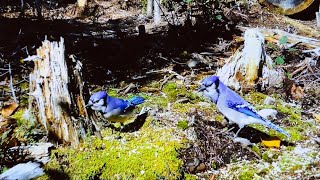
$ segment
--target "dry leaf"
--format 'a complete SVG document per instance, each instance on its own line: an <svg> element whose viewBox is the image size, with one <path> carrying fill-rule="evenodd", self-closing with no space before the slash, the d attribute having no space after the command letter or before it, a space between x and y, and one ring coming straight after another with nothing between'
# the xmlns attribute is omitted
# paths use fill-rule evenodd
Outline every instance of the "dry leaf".
<svg viewBox="0 0 320 180"><path fill-rule="evenodd" d="M320 122L320 114L314 114L315 119Z"/></svg>
<svg viewBox="0 0 320 180"><path fill-rule="evenodd" d="M293 85L291 89L291 95L294 100L300 100L304 95L304 89L300 86L298 86L294 84Z"/></svg>
<svg viewBox="0 0 320 180"><path fill-rule="evenodd" d="M262 144L267 147L274 147L279 148L280 146L281 141L278 139L271 139L269 140L262 140Z"/></svg>
<svg viewBox="0 0 320 180"><path fill-rule="evenodd" d="M8 117L13 114L13 112L17 109L19 105L16 103L14 102L8 105L6 105L2 108L1 112L2 116L7 117Z"/></svg>

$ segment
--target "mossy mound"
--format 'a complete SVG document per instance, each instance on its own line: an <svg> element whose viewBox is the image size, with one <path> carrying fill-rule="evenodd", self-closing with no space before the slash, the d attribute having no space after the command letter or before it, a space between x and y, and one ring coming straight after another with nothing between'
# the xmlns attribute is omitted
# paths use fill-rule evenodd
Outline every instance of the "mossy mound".
<svg viewBox="0 0 320 180"><path fill-rule="evenodd" d="M275 124L281 124L279 126L288 132L291 136L291 141L298 141L303 140L307 138L305 135L311 131L315 131L315 125L303 119L301 113L301 108L296 106L292 106L280 98L275 95L272 97L275 98L275 103L270 105L271 104L264 104L264 100L266 99L267 95L257 92L246 94L245 99L252 103L258 110L270 108L270 109L274 109L278 111L278 116ZM249 125L264 132L268 132L269 135L273 136L277 136L285 139L285 136L277 132L268 130L260 125Z"/></svg>
<svg viewBox="0 0 320 180"><path fill-rule="evenodd" d="M180 175L180 170L183 162L177 158L177 150L183 147L184 143L175 136L175 128L161 127L155 124L151 118L147 118L146 122L140 130L133 133L121 133L122 139L116 138L117 134L113 134L111 130L107 129L103 131L103 139L92 137L88 138L82 145L80 151L67 148L60 148L52 153L52 160L46 166L47 171L58 171L67 175L72 179L135 179L177 179ZM41 177L48 180L49 175Z"/></svg>

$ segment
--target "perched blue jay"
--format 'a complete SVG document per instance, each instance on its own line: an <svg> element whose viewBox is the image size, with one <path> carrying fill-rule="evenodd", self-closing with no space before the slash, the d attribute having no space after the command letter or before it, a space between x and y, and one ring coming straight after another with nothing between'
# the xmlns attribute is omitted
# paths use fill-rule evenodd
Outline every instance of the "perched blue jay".
<svg viewBox="0 0 320 180"><path fill-rule="evenodd" d="M268 127L273 129L289 137L291 136L285 131L270 121L260 116L254 108L240 96L222 83L217 76L211 76L204 79L201 84L199 91L202 91L205 96L211 99L216 105L216 106L221 113L228 118L231 123L235 123L239 126L239 130L236 132L235 137L237 136L240 131L245 125L252 124L261 124Z"/></svg>
<svg viewBox="0 0 320 180"><path fill-rule="evenodd" d="M143 103L144 99L141 97L136 96L128 100L124 100L122 99L109 96L105 91L100 91L95 93L91 96L87 105L87 107L90 106L93 110L102 112L103 116L108 120L112 122L118 122L122 123L127 121L129 120L133 110L136 106Z"/></svg>

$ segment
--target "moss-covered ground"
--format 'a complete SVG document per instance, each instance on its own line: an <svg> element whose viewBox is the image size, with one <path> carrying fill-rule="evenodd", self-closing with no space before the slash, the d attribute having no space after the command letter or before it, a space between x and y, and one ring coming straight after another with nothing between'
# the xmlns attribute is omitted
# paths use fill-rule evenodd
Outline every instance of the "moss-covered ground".
<svg viewBox="0 0 320 180"><path fill-rule="evenodd" d="M51 160L45 167L47 174L39 179L48 179L53 176L49 172L58 172L72 179L192 179L202 177L183 170L186 165L179 155L179 151L197 142L197 138L192 140L187 137L194 130L191 117L195 114L200 115L202 120L220 122L224 121L224 117L216 110L215 106L195 91L196 86L185 86L181 80L173 80L166 83L161 90L160 82L154 82L138 93L127 94L120 97L127 98L137 95L144 97L146 101L143 105L151 109L144 125L137 131L128 133L123 132L120 133L107 128L102 131L102 139L95 136L88 136L79 149L59 148L52 152ZM211 166L216 171L211 171L211 175L204 177L217 177L221 179L259 179L283 177L304 177L313 175L308 171L303 171L312 168L319 172L319 154L315 146L308 147L311 143L309 135L316 133L316 124L302 116L302 109L287 103L281 97L270 95L275 99L275 103L266 105L264 101L268 95L254 92L245 95L244 98L254 105L257 110L268 108L277 109L279 116L274 122L291 134L291 139L287 139L282 135L265 127L258 125L249 125L253 128L284 140L279 148L268 148L258 142L248 148L261 158L243 160L241 157L219 168ZM117 94L115 89L109 89L108 93L113 96ZM147 88L155 88L160 91L148 92ZM235 148L234 153L242 153ZM224 128L218 131L223 132ZM211 153L209 148L207 153Z"/></svg>

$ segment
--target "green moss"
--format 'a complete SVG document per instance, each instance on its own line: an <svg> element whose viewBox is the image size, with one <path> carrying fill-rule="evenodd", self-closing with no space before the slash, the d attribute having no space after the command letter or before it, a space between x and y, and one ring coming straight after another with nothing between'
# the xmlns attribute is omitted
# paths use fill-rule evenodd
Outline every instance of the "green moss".
<svg viewBox="0 0 320 180"><path fill-rule="evenodd" d="M195 175L189 174L185 174L185 180L196 180L197 179Z"/></svg>
<svg viewBox="0 0 320 180"><path fill-rule="evenodd" d="M159 94L160 95L155 95L145 98L148 100L146 101L145 101L143 105L152 107L157 106L161 108L165 108L167 107L169 102L168 98L166 98L166 97Z"/></svg>
<svg viewBox="0 0 320 180"><path fill-rule="evenodd" d="M28 91L29 89L29 83L27 82L22 82L22 84L21 82L19 86L22 91Z"/></svg>
<svg viewBox="0 0 320 180"><path fill-rule="evenodd" d="M255 93L250 93L244 97L255 106L257 110L264 109L268 108L277 110L279 114L283 114L283 119L278 119L278 122L282 122L283 123L279 126L289 133L291 136L291 140L293 141L297 141L305 139L307 137L302 135L306 132L306 130L310 131L315 131L315 127L312 123L303 121L302 118L301 113L301 109L296 107L293 107L289 105L288 104L284 105L285 104L283 100L281 100L279 96L275 94L275 95L271 96L276 99L276 101L275 105L267 105L263 104L264 101L267 96L261 93L253 92ZM267 133L272 136L277 136L283 138L285 138L285 136L275 131L270 131L259 125L249 125L251 126L265 132L269 132ZM287 127L283 125L284 124L288 125L287 126Z"/></svg>
<svg viewBox="0 0 320 180"><path fill-rule="evenodd" d="M184 120L183 121L179 121L177 125L177 127L183 130L187 129L189 127L188 122L189 121Z"/></svg>
<svg viewBox="0 0 320 180"><path fill-rule="evenodd" d="M239 174L238 178L241 180L252 180L254 176L255 172L253 169L248 169L246 170L245 170Z"/></svg>
<svg viewBox="0 0 320 180"><path fill-rule="evenodd" d="M34 142L32 135L34 131L35 127L35 118L31 115L30 114L30 119L26 119L24 115L26 110L27 109L20 109L12 115L12 119L13 118L17 120L17 127L14 129L15 137L19 139L20 140L32 142Z"/></svg>
<svg viewBox="0 0 320 180"><path fill-rule="evenodd" d="M118 94L117 90L113 89L108 89L107 93L108 93L109 96L115 97L119 97L119 92Z"/></svg>
<svg viewBox="0 0 320 180"><path fill-rule="evenodd" d="M88 138L81 147L81 151L70 149L59 149L54 152L55 156L52 156L52 159L47 166L48 169L55 169L59 170L61 169L71 177L71 179L91 179L95 178L106 179L155 179L159 177L162 177L166 179L177 179L180 175L180 170L183 162L178 158L177 150L184 146L182 142L176 138L173 138L174 128L169 128L155 127L150 124L151 119L147 117L147 121L141 129L133 134L131 133L121 133L122 139L120 140L115 138L116 135L112 134L111 130L107 129L102 132L104 139L93 137ZM55 162L59 160L63 162L60 162L61 165L58 169ZM68 166L64 166L61 164L68 164Z"/></svg>
<svg viewBox="0 0 320 180"><path fill-rule="evenodd" d="M251 149L251 150L255 152L259 155L261 155L261 151L258 145L256 144L254 144Z"/></svg>
<svg viewBox="0 0 320 180"><path fill-rule="evenodd" d="M189 100L193 100L197 99L197 94L187 91L187 89L185 85L183 84L178 84L174 82L168 82L163 88L163 93L167 96L169 101L172 102L176 101L177 100L182 97L188 98Z"/></svg>
<svg viewBox="0 0 320 180"><path fill-rule="evenodd" d="M219 122L222 122L224 120L224 116L219 114L215 116L215 120Z"/></svg>
<svg viewBox="0 0 320 180"><path fill-rule="evenodd" d="M245 99L252 103L253 104L262 104L265 99L266 99L267 95L264 94L259 92L250 92L252 93L248 93L245 97Z"/></svg>

